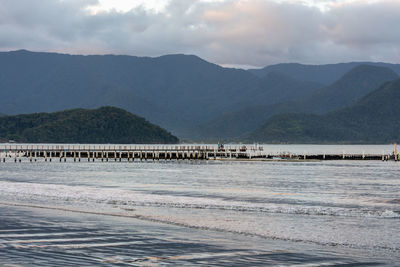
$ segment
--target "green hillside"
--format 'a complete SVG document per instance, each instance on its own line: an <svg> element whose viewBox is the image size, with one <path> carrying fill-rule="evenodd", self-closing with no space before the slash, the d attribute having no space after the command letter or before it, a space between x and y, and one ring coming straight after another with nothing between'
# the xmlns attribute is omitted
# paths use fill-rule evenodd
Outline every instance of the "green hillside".
<svg viewBox="0 0 400 267"><path fill-rule="evenodd" d="M52 113L39 113L10 116L0 118L0 140L14 140L18 142L39 143L115 143L119 144L136 143L177 143L178 139L160 127L150 123L143 118L139 117L119 108L111 107L103 107L95 110L75 109Z"/></svg>
<svg viewBox="0 0 400 267"><path fill-rule="evenodd" d="M390 143L396 141L400 141L400 120L398 110L398 105L400 102L400 79L386 83L376 90L372 92L350 107L328 113L324 115L300 114L283 114L274 116L268 120L265 124L249 135L245 138L250 141L273 143L287 142L294 143Z"/></svg>

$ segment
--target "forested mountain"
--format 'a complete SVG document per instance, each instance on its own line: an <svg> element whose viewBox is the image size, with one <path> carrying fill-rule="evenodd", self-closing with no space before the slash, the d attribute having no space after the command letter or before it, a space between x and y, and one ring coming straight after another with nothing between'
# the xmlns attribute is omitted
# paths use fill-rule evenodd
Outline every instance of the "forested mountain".
<svg viewBox="0 0 400 267"><path fill-rule="evenodd" d="M258 78L246 71L235 69L227 69L207 62L195 56L177 55L164 56L157 58L143 58L128 56L74 56L62 54L46 53L36 53L22 50L13 52L0 53L0 111L9 114L27 113L45 111L55 111L69 108L80 107L91 108L106 105L112 105L120 107L145 117L151 121L161 123L170 129L186 122L206 118L233 103L242 101L244 96L258 86Z"/></svg>
<svg viewBox="0 0 400 267"><path fill-rule="evenodd" d="M321 114L356 103L360 99L383 83L389 81L397 79L398 75L388 68L368 65L360 65L352 69L340 79L331 85L316 91L308 96L301 97L296 101L285 102L272 105L255 105L240 109L233 112L226 113L208 122L203 124L194 131L193 135L197 134L201 138L208 138L212 140L239 138L244 135L256 129L270 117L276 114L283 113L310 113Z"/></svg>
<svg viewBox="0 0 400 267"><path fill-rule="evenodd" d="M396 141L400 141L400 121L398 115L398 103L400 103L400 79L386 83L376 90L366 96L352 106L322 115L302 114L283 114L277 115L271 118L262 126L251 134L247 136L247 140L252 141L274 143L286 142L295 143L331 143L335 142L352 143L390 143Z"/></svg>
<svg viewBox="0 0 400 267"><path fill-rule="evenodd" d="M52 113L39 113L0 117L0 140L6 141L13 140L18 142L39 143L113 143L117 144L160 143L177 143L178 139L165 130L155 125L150 123L143 118L139 117L119 108L111 107L103 107L95 110L75 109Z"/></svg>
<svg viewBox="0 0 400 267"><path fill-rule="evenodd" d="M323 72L297 72L298 67L314 70L318 67L294 64L294 71L287 71L286 64L267 67L261 75L259 71L250 71L222 67L205 61L198 57L189 55L168 55L155 58L143 57L107 55L101 56L85 56L49 53L38 53L21 50L10 52L0 52L0 112L10 115L39 112L51 112L75 108L95 108L103 106L116 106L143 117L152 122L157 124L182 137L191 138L194 132L200 141L209 136L200 133L213 133L207 130L197 131L197 126L207 124L212 121L223 134L231 132L227 123L227 131L219 126L227 120L219 118L223 114L233 117L232 121L239 131L232 131L231 137L246 130L254 130L246 124L259 126L271 115L291 107L290 101L295 102L319 91L327 81L325 77L330 77L330 82L340 78L339 73L345 73L349 66L356 66L360 63L351 63L322 66ZM259 114L251 115L251 111L261 109L267 110ZM397 71L399 65L384 64ZM239 121L235 117L231 112L239 113ZM244 108L250 112L249 114L241 114Z"/></svg>

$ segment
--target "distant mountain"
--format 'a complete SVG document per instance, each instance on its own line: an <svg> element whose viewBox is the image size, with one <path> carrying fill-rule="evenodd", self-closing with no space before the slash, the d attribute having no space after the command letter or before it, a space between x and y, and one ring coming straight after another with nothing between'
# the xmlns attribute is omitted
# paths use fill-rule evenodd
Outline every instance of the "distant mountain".
<svg viewBox="0 0 400 267"><path fill-rule="evenodd" d="M330 85L341 77L346 73L355 67L361 65L370 65L383 67L387 67L391 69L399 75L400 75L400 64L377 63L375 62L352 62L348 63L331 64L321 65L307 65L295 63L288 63L272 65L266 67L261 69L253 69L247 70L250 72L260 77L263 77L267 74L271 72L279 72L292 77L299 80L308 81L312 81L326 85Z"/></svg>
<svg viewBox="0 0 400 267"><path fill-rule="evenodd" d="M250 106L231 112L226 113L208 122L203 124L194 131L193 135L197 134L197 138L207 138L213 140L222 140L226 139L239 138L253 131L273 115L281 113L310 113L321 114L356 103L360 99L383 83L400 77L390 69L383 67L379 67L368 65L361 65L352 69L341 78L330 86L321 89L305 97L300 98L296 101L292 101L269 105L256 105Z"/></svg>
<svg viewBox="0 0 400 267"><path fill-rule="evenodd" d="M165 130L155 125L150 123L143 118L139 117L119 108L111 107L103 107L95 110L75 109L52 113L39 113L0 117L0 140L14 140L18 142L39 143L117 143L124 144L129 143L133 144L142 143L177 143L178 139Z"/></svg>
<svg viewBox="0 0 400 267"><path fill-rule="evenodd" d="M385 82L394 80L400 78L395 72L388 68L369 65L360 65L355 67L348 72L340 79L329 86L320 90L313 94L300 100L295 106L291 106L298 111L296 112L310 112L320 114L339 108L345 107L356 102L364 96Z"/></svg>
<svg viewBox="0 0 400 267"><path fill-rule="evenodd" d="M295 143L334 143L338 142L343 143L391 143L395 141L400 141L400 122L398 114L398 103L400 103L400 79L386 83L376 90L372 92L353 105L349 107L328 113L324 115L300 114L285 114L277 115L271 118L263 125L251 134L247 136L247 140L252 141L274 143L286 142Z"/></svg>
<svg viewBox="0 0 400 267"><path fill-rule="evenodd" d="M0 112L0 117L7 116L5 114L1 113Z"/></svg>
<svg viewBox="0 0 400 267"><path fill-rule="evenodd" d="M196 121L207 119L225 110L234 103L243 102L258 86L259 78L244 70L223 68L217 65L209 63L195 56L179 55L171 55L155 58L107 55L103 56L80 56L50 53L37 53L22 50L11 52L0 52L0 111L9 114L14 114L38 112L49 112L79 107L92 108L107 105L117 106L144 117L167 128L176 130Z"/></svg>

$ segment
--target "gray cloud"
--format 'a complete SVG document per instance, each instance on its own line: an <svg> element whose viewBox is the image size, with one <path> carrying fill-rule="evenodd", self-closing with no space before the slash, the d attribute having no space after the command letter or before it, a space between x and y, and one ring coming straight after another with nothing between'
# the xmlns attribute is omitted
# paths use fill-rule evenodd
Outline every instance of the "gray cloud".
<svg viewBox="0 0 400 267"><path fill-rule="evenodd" d="M163 12L156 13L140 7L124 13L113 11L90 14L86 7L97 3L97 0L1 0L0 5L0 50L28 49L38 51L51 51L88 54L109 53L151 56L173 53L195 54L215 63L229 65L246 65L261 66L280 62L325 63L366 60L381 61L400 63L400 2L387 0L373 3L358 1L351 3L333 5L330 9L323 11L314 6L304 4L294 1L230 0L213 2L196 0L171 0Z"/></svg>

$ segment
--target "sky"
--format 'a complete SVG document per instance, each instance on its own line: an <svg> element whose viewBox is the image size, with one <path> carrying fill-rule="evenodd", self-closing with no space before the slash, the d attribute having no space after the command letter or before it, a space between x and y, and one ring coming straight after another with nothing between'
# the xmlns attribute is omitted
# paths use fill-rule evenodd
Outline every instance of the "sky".
<svg viewBox="0 0 400 267"><path fill-rule="evenodd" d="M128 0L0 0L0 51L24 49L35 51L45 51L74 54L118 54L153 57L179 53L196 55L206 60L220 65L246 68L259 67L278 63L293 62L308 64L321 64L356 61L377 61L395 63L400 63L400 0Z"/></svg>

